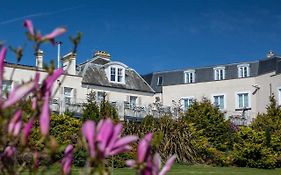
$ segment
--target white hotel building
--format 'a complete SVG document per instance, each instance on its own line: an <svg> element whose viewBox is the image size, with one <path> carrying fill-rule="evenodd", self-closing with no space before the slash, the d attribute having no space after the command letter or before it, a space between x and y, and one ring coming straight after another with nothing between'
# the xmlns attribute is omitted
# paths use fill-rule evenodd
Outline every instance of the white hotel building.
<svg viewBox="0 0 281 175"><path fill-rule="evenodd" d="M63 66L66 70L64 75L54 84L54 97L50 103L50 107L54 112L63 113L67 109L74 112L78 115L82 112L82 104L86 102L87 94L91 92L95 92L97 102L101 101L103 97L115 106L121 119L130 120L137 120L149 114L151 115L158 116L164 113L171 113L176 115L178 109L187 110L194 100L199 100L204 97L208 98L219 108L225 113L226 119L230 118L239 124L248 124L254 119L257 114L266 110L266 106L269 102L269 95L273 93L281 106L281 57L275 56L271 51L267 56L267 58L256 61L229 64L198 68L188 68L180 70L153 72L142 77L133 69L120 62L112 60L110 54L102 51L97 51L93 57L80 64L76 64L76 55L71 53L63 56ZM3 88L9 90L21 82L25 82L34 77L36 71L40 72L42 78L48 74L42 69L43 61L43 53L41 50L36 56L36 66L30 66L6 63L5 67Z"/></svg>

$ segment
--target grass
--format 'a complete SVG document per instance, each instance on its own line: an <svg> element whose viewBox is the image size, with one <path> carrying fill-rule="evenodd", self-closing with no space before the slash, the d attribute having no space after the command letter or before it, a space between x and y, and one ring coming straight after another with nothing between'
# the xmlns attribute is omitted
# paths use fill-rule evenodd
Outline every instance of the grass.
<svg viewBox="0 0 281 175"><path fill-rule="evenodd" d="M266 170L262 169L247 168L229 167L215 167L200 165L187 166L185 165L174 165L170 172L169 171L168 175L280 175L281 173L281 169ZM113 174L114 175L133 175L134 171L130 169L125 168L122 168L118 169L114 169ZM73 168L72 171L72 175L78 175L81 173L79 173L81 169L79 168ZM59 171L57 167L53 172Z"/></svg>

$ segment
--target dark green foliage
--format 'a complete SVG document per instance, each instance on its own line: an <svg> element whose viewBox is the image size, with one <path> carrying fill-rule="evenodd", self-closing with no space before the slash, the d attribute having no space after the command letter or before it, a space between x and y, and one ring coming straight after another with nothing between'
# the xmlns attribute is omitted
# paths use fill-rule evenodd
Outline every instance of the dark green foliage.
<svg viewBox="0 0 281 175"><path fill-rule="evenodd" d="M103 100L102 100L99 105L96 101L96 96L94 92L90 92L87 97L87 104L86 102L83 106L83 110L82 117L83 121L90 119L91 120L98 121L105 118L110 118L115 121L118 121L118 114L115 108L107 101L105 99L106 93L104 96Z"/></svg>
<svg viewBox="0 0 281 175"><path fill-rule="evenodd" d="M248 127L245 127L240 129L240 130L237 134L237 141L234 145L234 149L232 153L233 159L233 164L239 166L245 167L260 168L269 169L274 168L276 167L277 157L272 148L266 146L266 136L265 132L258 132Z"/></svg>
<svg viewBox="0 0 281 175"><path fill-rule="evenodd" d="M87 95L87 104L86 102L83 106L83 110L82 117L83 121L88 120L88 119L96 121L100 120L100 113L98 104L96 102L95 97L95 93L92 92Z"/></svg>
<svg viewBox="0 0 281 175"><path fill-rule="evenodd" d="M214 147L222 151L228 150L231 149L233 140L233 132L231 128L231 124L227 121L225 121L224 116L224 115L217 107L213 106L211 102L207 99L205 98L200 102L194 102L188 110L184 115L183 117L185 121L189 123L193 123L195 128L198 130L202 130L202 134L208 138L208 140L212 145Z"/></svg>
<svg viewBox="0 0 281 175"><path fill-rule="evenodd" d="M76 151L74 153L73 157L74 159L73 164L76 166L80 167L84 167L86 163L87 157L88 155L87 150L86 150L82 148L80 149L76 149Z"/></svg>
<svg viewBox="0 0 281 175"><path fill-rule="evenodd" d="M198 151L196 145L200 138L198 138L196 132L192 132L191 128L185 121L181 120L172 119L172 118L168 116L164 116L159 119L155 119L148 117L141 123L129 123L125 124L125 128L124 135L131 134L135 134L139 136L139 137L143 137L146 133L150 132L154 132L153 140L154 150L160 153L161 157L165 160L173 154L177 154L177 161L183 163L189 163L187 164L202 162L200 157L197 153Z"/></svg>

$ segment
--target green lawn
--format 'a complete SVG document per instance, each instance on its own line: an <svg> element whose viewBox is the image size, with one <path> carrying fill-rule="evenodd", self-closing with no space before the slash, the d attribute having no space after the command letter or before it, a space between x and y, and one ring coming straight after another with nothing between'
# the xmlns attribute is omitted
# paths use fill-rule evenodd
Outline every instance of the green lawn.
<svg viewBox="0 0 281 175"><path fill-rule="evenodd" d="M172 169L168 174L169 175L229 175L280 175L281 173L281 169L268 170L249 168L228 167L215 167L200 165L194 166L178 165L174 165ZM126 168L121 168L123 169L114 169L113 174L114 175L134 175L134 171ZM73 168L72 171L72 175L78 175L81 173L79 173L81 169L77 168ZM55 169L51 172L53 173L58 172L58 168L53 168ZM24 175L26 174L27 175L29 173L23 173Z"/></svg>
<svg viewBox="0 0 281 175"><path fill-rule="evenodd" d="M250 168L246 168L228 167L215 167L199 165L197 166L176 165L175 164L169 174L170 175L229 175L280 175L281 173L281 169L267 170ZM125 168L121 169L114 169L113 174L114 175L132 175L134 174L132 170ZM73 171L73 175L78 174L79 170L74 168Z"/></svg>

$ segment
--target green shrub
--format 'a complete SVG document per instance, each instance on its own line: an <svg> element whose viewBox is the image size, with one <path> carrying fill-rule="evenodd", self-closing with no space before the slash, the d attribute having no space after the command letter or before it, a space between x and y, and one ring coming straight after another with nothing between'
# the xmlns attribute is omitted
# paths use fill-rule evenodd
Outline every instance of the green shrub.
<svg viewBox="0 0 281 175"><path fill-rule="evenodd" d="M232 147L234 134L233 134L229 121L225 121L224 116L224 114L207 99L203 98L200 102L195 101L188 109L186 113L185 113L183 117L185 121L189 123L193 123L195 128L198 130L202 130L202 135L206 136L207 137L210 144L214 147L222 151L226 151L231 150Z"/></svg>
<svg viewBox="0 0 281 175"><path fill-rule="evenodd" d="M245 167L243 166L254 168L261 168L268 169L275 168L276 166L277 161L277 157L272 148L267 147L266 145L265 132L258 132L248 127L244 127L246 128L241 128L241 129L237 134L238 141L234 144L234 148L232 152L233 160L234 165L240 166Z"/></svg>

